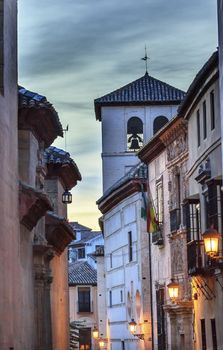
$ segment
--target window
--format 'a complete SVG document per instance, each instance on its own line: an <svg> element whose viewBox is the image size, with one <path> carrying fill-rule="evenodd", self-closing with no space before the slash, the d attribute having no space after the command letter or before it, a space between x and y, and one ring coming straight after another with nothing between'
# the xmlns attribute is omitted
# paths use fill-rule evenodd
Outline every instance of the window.
<svg viewBox="0 0 223 350"><path fill-rule="evenodd" d="M211 324L212 338L213 350L217 350L217 339L216 328L216 324L215 319L211 319Z"/></svg>
<svg viewBox="0 0 223 350"><path fill-rule="evenodd" d="M197 122L197 144L199 148L200 145L200 113L198 109L197 112L197 116L196 114Z"/></svg>
<svg viewBox="0 0 223 350"><path fill-rule="evenodd" d="M79 248L78 251L78 259L84 259L85 257L85 248Z"/></svg>
<svg viewBox="0 0 223 350"><path fill-rule="evenodd" d="M169 121L167 117L163 116L159 116L155 118L153 124L153 134L155 134Z"/></svg>
<svg viewBox="0 0 223 350"><path fill-rule="evenodd" d="M90 297L90 287L79 287L78 290L78 312L91 312Z"/></svg>
<svg viewBox="0 0 223 350"><path fill-rule="evenodd" d="M130 151L134 152L140 149L143 145L143 123L141 119L137 117L133 117L129 119L127 125L127 147L128 151Z"/></svg>
<svg viewBox="0 0 223 350"><path fill-rule="evenodd" d="M158 221L161 226L163 222L163 184L162 177L156 184L156 209Z"/></svg>
<svg viewBox="0 0 223 350"><path fill-rule="evenodd" d="M205 323L205 319L201 319L200 322L201 320L201 334L202 346L202 350L206 350L207 349L206 342L206 334Z"/></svg>
<svg viewBox="0 0 223 350"><path fill-rule="evenodd" d="M123 291L121 289L120 294L120 301L123 302Z"/></svg>
<svg viewBox="0 0 223 350"><path fill-rule="evenodd" d="M217 180L213 179L208 182L208 198L206 199L207 203L206 202L207 210L206 209L207 217L207 228L212 226L217 230L222 233L223 221L222 223L223 217L222 213L223 211L223 193L221 189L222 184L220 180Z"/></svg>
<svg viewBox="0 0 223 350"><path fill-rule="evenodd" d="M183 206L183 225L186 227L187 231L187 242L188 242L201 239L200 226L201 226L200 219L200 202L198 198L192 198L185 200Z"/></svg>
<svg viewBox="0 0 223 350"><path fill-rule="evenodd" d="M4 37L3 39L4 31L4 1L2 0L0 0L0 93L3 93L4 83L4 46Z"/></svg>
<svg viewBox="0 0 223 350"><path fill-rule="evenodd" d="M109 304L111 308L112 306L112 291L109 291Z"/></svg>
<svg viewBox="0 0 223 350"><path fill-rule="evenodd" d="M207 122L206 107L206 101L204 101L203 104L203 138L206 139L207 137Z"/></svg>
<svg viewBox="0 0 223 350"><path fill-rule="evenodd" d="M215 127L215 104L214 91L211 91L210 96L210 108L211 124L211 129L212 131Z"/></svg>
<svg viewBox="0 0 223 350"><path fill-rule="evenodd" d="M110 255L110 268L112 268L113 267L112 262L112 253L110 253L109 257Z"/></svg>
<svg viewBox="0 0 223 350"><path fill-rule="evenodd" d="M128 233L128 243L129 257L129 261L130 263L133 259L133 250L132 237L132 233L130 230Z"/></svg>

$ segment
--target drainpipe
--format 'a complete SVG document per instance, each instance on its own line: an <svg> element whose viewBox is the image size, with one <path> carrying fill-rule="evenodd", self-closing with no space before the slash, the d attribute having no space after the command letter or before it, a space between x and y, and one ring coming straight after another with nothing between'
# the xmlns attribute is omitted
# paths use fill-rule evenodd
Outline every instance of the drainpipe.
<svg viewBox="0 0 223 350"><path fill-rule="evenodd" d="M154 350L154 333L153 316L153 295L152 290L153 292L152 275L152 270L151 265L152 267L151 254L151 235L152 234L148 233L149 237L149 274L150 292L150 300L151 318L151 327L152 345L152 350Z"/></svg>

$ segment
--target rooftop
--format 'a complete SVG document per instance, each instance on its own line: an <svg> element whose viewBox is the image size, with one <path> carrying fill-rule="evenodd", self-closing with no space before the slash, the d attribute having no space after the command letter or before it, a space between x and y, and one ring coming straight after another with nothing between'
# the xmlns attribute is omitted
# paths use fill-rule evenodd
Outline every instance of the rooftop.
<svg viewBox="0 0 223 350"><path fill-rule="evenodd" d="M126 104L179 104L183 99L185 95L185 92L170 85L151 76L146 72L144 76L114 91L94 100L95 107L96 119L101 120L101 107L105 106L121 104L125 105Z"/></svg>
<svg viewBox="0 0 223 350"><path fill-rule="evenodd" d="M75 285L96 285L97 283L97 271L89 264L85 261L77 261L69 265L69 284L70 286Z"/></svg>

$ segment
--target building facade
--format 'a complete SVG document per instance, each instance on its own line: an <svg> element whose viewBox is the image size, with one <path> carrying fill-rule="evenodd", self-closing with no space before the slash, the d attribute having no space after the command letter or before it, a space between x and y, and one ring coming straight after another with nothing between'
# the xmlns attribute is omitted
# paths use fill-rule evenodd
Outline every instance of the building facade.
<svg viewBox="0 0 223 350"><path fill-rule="evenodd" d="M184 226L183 203L188 194L187 170L188 156L187 125L183 118L177 116L173 119L162 129L139 151L139 156L148 166L149 171L148 186L148 196L150 204L156 212L156 216L157 224L154 232L150 233L151 256L152 266L151 270L152 290L154 349L193 349L193 305L191 297L190 282L187 267L187 234ZM177 286L179 294L177 300L172 300L169 295L168 290L168 286L174 282Z"/></svg>
<svg viewBox="0 0 223 350"><path fill-rule="evenodd" d="M152 349L153 340L151 312L149 256L148 251L149 243L145 220L141 216L141 210L145 203L145 186L146 180L143 166L139 164L136 152L161 128L176 114L177 108L184 97L184 92L154 78L147 73L143 77L113 92L95 100L95 107L96 117L102 124L102 152L103 174L103 196L98 201L99 208L103 214L103 220L105 243L105 276L107 319L106 325L107 333L107 348L118 349ZM133 319L137 324L134 336L129 331L129 324Z"/></svg>
<svg viewBox="0 0 223 350"><path fill-rule="evenodd" d="M188 243L188 270L191 276L192 292L194 307L194 330L195 336L194 341L195 349L223 349L223 341L221 328L222 320L222 283L222 263L217 256L208 255L204 245L205 239L205 233L215 230L219 235L219 250L216 254L222 256L222 180L221 127L219 92L219 83L218 52L215 52L201 69L191 85L184 101L179 110L179 114L183 116L188 122L188 141L189 149L188 170L187 174L189 186L188 209L187 215L191 218L186 222L186 227L190 243ZM194 209L196 210L196 215L192 214Z"/></svg>

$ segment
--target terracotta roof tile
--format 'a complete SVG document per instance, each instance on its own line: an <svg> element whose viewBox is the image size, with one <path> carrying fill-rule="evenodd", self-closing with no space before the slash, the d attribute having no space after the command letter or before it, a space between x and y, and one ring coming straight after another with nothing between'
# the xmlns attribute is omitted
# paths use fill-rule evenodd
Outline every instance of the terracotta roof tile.
<svg viewBox="0 0 223 350"><path fill-rule="evenodd" d="M133 104L142 103L148 104L151 103L180 103L183 99L185 95L185 92L170 85L157 79L152 77L147 73L144 76L114 91L99 98L95 99L95 110L97 119L101 119L100 110L100 106L120 104L135 103Z"/></svg>
<svg viewBox="0 0 223 350"><path fill-rule="evenodd" d="M76 261L75 263L69 264L69 285L96 285L97 283L97 271L89 264L85 261Z"/></svg>

